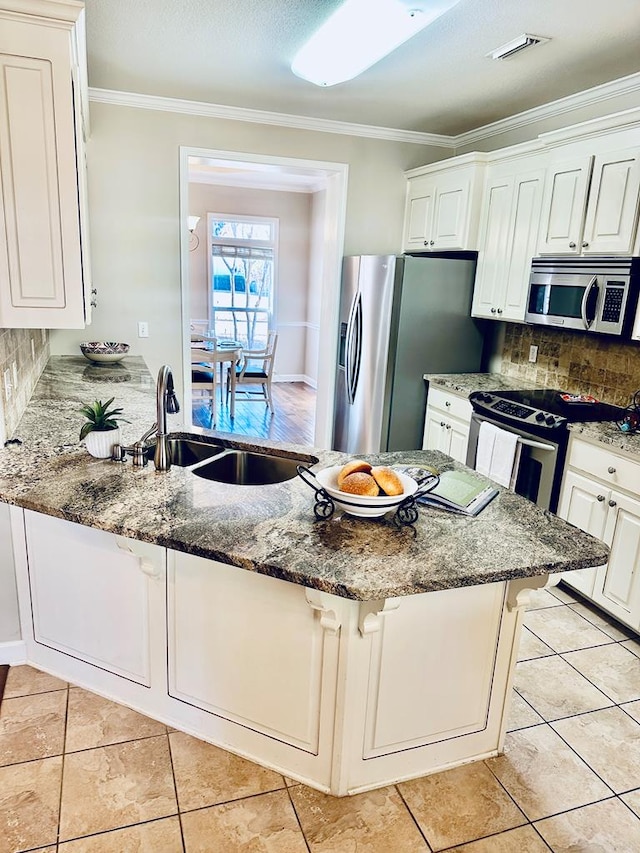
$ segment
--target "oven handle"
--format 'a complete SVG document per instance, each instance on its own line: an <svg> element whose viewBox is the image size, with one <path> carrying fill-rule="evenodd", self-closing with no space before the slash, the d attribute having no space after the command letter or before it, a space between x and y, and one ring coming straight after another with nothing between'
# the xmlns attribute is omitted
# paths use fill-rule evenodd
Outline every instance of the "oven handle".
<svg viewBox="0 0 640 853"><path fill-rule="evenodd" d="M581 304L581 316L585 329L589 329L594 321L595 319L595 310L594 312L594 316L589 319L586 314L588 302L592 291L594 287L598 290L597 283L598 278L595 274L585 289Z"/></svg>
<svg viewBox="0 0 640 853"><path fill-rule="evenodd" d="M543 450L548 451L555 451L556 447L552 445L528 439L518 436L518 442L524 445Z"/></svg>

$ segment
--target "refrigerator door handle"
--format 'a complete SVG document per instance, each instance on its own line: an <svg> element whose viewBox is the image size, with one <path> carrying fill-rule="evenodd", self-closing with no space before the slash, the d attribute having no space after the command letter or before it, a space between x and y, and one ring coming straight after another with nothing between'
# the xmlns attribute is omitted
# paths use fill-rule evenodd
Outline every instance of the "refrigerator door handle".
<svg viewBox="0 0 640 853"><path fill-rule="evenodd" d="M345 371L345 387L348 404L353 404L352 391L353 352L355 327L355 321L357 301L360 294L356 293L350 306L345 339L344 367Z"/></svg>
<svg viewBox="0 0 640 853"><path fill-rule="evenodd" d="M359 291L355 297L354 304L352 330L352 334L348 356L350 367L347 387L349 403L353 404L358 386L360 373L362 354L362 334L363 330L362 311L362 295Z"/></svg>

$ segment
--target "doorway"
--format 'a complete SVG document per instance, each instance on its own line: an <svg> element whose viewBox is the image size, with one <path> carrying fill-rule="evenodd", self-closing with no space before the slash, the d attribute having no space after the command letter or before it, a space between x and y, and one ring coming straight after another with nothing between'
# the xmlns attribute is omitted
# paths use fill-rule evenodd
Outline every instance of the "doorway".
<svg viewBox="0 0 640 853"><path fill-rule="evenodd" d="M323 448L331 447L333 423L333 404L337 343L337 325L342 257L343 253L348 164L323 162L181 147L180 152L180 193L183 366L185 399L190 399L191 379L190 347L191 323L197 311L202 309L193 298L190 276L192 268L191 247L208 243L206 215L200 219L196 241L187 228L187 217L203 213L190 208L200 194L193 189L202 185L217 187L228 199L237 187L238 194L253 190L305 194L309 200L311 212L308 261L308 309L303 323L288 323L276 315L274 319L276 330L289 337L304 335L306 379L316 386L314 444ZM185 420L190 420L190 412L185 412Z"/></svg>

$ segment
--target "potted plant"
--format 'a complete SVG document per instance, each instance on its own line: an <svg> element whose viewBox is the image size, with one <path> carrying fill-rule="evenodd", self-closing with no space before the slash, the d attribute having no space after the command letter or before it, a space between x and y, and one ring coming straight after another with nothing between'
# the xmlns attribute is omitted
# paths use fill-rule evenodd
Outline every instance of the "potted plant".
<svg viewBox="0 0 640 853"><path fill-rule="evenodd" d="M85 441L85 445L89 453L96 458L108 458L111 454L113 445L120 443L120 429L117 422L129 422L119 416L123 410L122 408L109 408L115 399L112 397L104 403L98 399L90 404L84 404L79 411L87 418L80 431L80 441Z"/></svg>

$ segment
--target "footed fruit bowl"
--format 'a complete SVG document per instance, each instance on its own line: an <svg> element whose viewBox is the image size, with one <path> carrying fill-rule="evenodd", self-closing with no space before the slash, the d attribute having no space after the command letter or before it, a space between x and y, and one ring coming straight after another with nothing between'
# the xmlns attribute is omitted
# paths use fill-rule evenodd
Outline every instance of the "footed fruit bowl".
<svg viewBox="0 0 640 853"><path fill-rule="evenodd" d="M339 465L317 471L316 480L332 499L337 507L351 515L364 518L379 518L400 504L417 491L418 484L415 480L398 470L396 472L403 486L404 490L402 494L395 496L390 496L382 494L376 497L369 497L347 493L338 489L337 478L342 466Z"/></svg>
<svg viewBox="0 0 640 853"><path fill-rule="evenodd" d="M88 360L97 364L105 364L119 362L128 352L130 347L128 343L112 342L85 342L80 344L80 348L83 354Z"/></svg>

